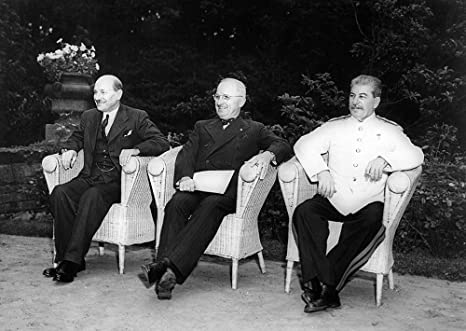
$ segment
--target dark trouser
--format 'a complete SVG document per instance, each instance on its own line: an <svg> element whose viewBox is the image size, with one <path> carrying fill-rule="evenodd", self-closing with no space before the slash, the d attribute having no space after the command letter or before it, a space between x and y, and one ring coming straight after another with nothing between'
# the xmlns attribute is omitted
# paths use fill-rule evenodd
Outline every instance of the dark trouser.
<svg viewBox="0 0 466 331"><path fill-rule="evenodd" d="M158 259L168 258L170 261L176 275L178 283L183 283L196 266L198 261L215 235L223 219L226 215L234 212L236 203L235 199L225 195L202 193L204 192L183 192L177 191L170 201L166 205L159 247Z"/></svg>
<svg viewBox="0 0 466 331"><path fill-rule="evenodd" d="M65 260L81 264L89 249L92 238L98 229L108 211L113 203L120 201L120 184L116 182L104 183L100 181L94 181L78 177L67 183L55 187L50 196L51 207L51 211L54 217L55 244L56 250L55 263Z"/></svg>
<svg viewBox="0 0 466 331"><path fill-rule="evenodd" d="M348 281L352 275L366 263L385 236L385 228L382 223L383 211L383 203L379 202L370 203L355 213L344 216L337 211L328 200L319 195L315 195L312 199L306 200L295 209L293 220L297 235L303 282L305 284L316 276L322 283L336 287L339 292ZM326 253L329 230L328 221L343 222L338 243L327 255Z"/></svg>

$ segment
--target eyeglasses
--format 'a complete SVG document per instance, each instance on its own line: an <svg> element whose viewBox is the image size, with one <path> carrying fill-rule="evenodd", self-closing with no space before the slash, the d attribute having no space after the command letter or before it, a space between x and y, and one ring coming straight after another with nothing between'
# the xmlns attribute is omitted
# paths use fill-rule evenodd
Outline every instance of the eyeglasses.
<svg viewBox="0 0 466 331"><path fill-rule="evenodd" d="M242 96L232 96L224 94L225 95L213 94L212 96L215 101L220 101L218 100L222 99L226 101L229 101L231 98L236 97L244 97Z"/></svg>

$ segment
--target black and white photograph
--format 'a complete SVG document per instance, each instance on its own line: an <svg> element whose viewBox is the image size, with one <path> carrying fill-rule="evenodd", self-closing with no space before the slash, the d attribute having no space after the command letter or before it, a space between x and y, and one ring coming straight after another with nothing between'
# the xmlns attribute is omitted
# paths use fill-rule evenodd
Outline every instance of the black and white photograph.
<svg viewBox="0 0 466 331"><path fill-rule="evenodd" d="M0 330L117 330L225 330L465 330L466 321L466 0L194 0L0 0Z"/></svg>

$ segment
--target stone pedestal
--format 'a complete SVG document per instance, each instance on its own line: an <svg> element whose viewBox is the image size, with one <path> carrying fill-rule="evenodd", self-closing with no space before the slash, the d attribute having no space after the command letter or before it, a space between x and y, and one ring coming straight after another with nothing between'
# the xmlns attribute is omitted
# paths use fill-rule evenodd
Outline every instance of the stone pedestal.
<svg viewBox="0 0 466 331"><path fill-rule="evenodd" d="M52 105L52 112L56 113L59 117L54 124L47 124L45 131L45 140L53 142L58 142L66 140L79 125L82 112L93 107L92 92L92 77L88 75L67 73L62 75L60 82L56 82L52 84L47 84L44 90L47 96L51 97Z"/></svg>

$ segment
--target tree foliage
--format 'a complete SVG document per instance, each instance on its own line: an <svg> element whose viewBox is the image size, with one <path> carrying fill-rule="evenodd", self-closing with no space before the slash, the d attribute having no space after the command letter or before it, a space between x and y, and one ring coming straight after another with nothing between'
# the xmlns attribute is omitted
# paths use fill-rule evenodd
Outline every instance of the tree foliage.
<svg viewBox="0 0 466 331"><path fill-rule="evenodd" d="M0 1L0 118L0 146L30 143L36 141L43 133L43 127L36 125L42 122L41 118L48 118L50 114L46 109L41 94L44 82L41 78L40 70L35 63L35 46L28 26L24 26L18 16L6 1Z"/></svg>

